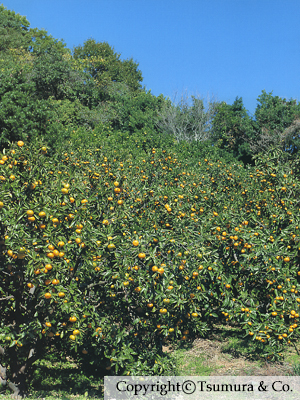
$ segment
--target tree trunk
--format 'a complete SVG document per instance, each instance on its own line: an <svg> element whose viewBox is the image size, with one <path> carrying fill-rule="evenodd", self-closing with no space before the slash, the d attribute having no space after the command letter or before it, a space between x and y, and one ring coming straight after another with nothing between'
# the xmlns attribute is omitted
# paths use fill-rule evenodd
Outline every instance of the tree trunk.
<svg viewBox="0 0 300 400"><path fill-rule="evenodd" d="M27 388L27 384L28 380L32 374L33 367L33 363L39 358L39 353L33 348L30 350L27 358L25 362L21 364L17 361L17 357L16 350L14 347L8 349L5 351L0 345L0 354L4 356L6 352L10 363L9 365L10 369L10 378L8 382L7 377L7 368L0 365L0 384L5 385L13 391L12 398L16 400L22 399L26 396ZM39 347L40 343L38 342L36 347Z"/></svg>

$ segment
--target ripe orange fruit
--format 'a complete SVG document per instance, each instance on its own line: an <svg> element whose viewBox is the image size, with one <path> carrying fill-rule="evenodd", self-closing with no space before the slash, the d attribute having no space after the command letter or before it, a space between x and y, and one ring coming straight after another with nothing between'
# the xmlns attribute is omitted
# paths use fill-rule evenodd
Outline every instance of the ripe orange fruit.
<svg viewBox="0 0 300 400"><path fill-rule="evenodd" d="M76 336L75 335L71 335L69 336L70 340L74 340L72 341L76 340Z"/></svg>
<svg viewBox="0 0 300 400"><path fill-rule="evenodd" d="M144 259L146 256L146 254L144 253L139 253L138 256L140 259Z"/></svg>
<svg viewBox="0 0 300 400"><path fill-rule="evenodd" d="M139 245L139 241L138 240L134 240L132 243L134 247L135 245L135 247Z"/></svg>
<svg viewBox="0 0 300 400"><path fill-rule="evenodd" d="M50 299L52 295L50 295L52 294L48 292L47 293L46 292L44 296L46 299Z"/></svg>
<svg viewBox="0 0 300 400"><path fill-rule="evenodd" d="M116 248L114 244L112 243L111 243L107 246L109 250L114 250Z"/></svg>
<svg viewBox="0 0 300 400"><path fill-rule="evenodd" d="M198 313L196 312L194 312L190 315L193 315L191 316L195 318L198 317Z"/></svg>
<svg viewBox="0 0 300 400"><path fill-rule="evenodd" d="M64 188L61 189L62 193L64 194L68 194L69 190L68 189L64 187Z"/></svg>
<svg viewBox="0 0 300 400"><path fill-rule="evenodd" d="M17 142L17 145L20 147L24 146L24 142L20 140L20 141Z"/></svg>
<svg viewBox="0 0 300 400"><path fill-rule="evenodd" d="M77 321L77 318L75 316L71 316L69 319L69 321L73 323Z"/></svg>
<svg viewBox="0 0 300 400"><path fill-rule="evenodd" d="M166 314L167 313L167 309L163 308L158 311L162 314Z"/></svg>
<svg viewBox="0 0 300 400"><path fill-rule="evenodd" d="M24 259L26 255L26 249L23 247L22 246L19 250L18 255L17 253L17 258L20 259Z"/></svg>
<svg viewBox="0 0 300 400"><path fill-rule="evenodd" d="M59 292L58 295L61 299L62 298L65 296L65 293L63 292Z"/></svg>
<svg viewBox="0 0 300 400"><path fill-rule="evenodd" d="M0 202L0 209L2 209L4 205L4 204L1 200Z"/></svg>
<svg viewBox="0 0 300 400"><path fill-rule="evenodd" d="M32 210L27 210L26 213L28 216L33 216L34 215L34 211Z"/></svg>
<svg viewBox="0 0 300 400"><path fill-rule="evenodd" d="M49 271L53 268L51 264L46 264L45 267L45 269Z"/></svg>

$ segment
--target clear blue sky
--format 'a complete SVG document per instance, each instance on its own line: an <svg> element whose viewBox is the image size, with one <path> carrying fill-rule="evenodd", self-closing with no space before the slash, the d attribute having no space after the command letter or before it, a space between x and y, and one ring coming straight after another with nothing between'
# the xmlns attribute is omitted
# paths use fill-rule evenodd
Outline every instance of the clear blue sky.
<svg viewBox="0 0 300 400"><path fill-rule="evenodd" d="M237 96L242 97L246 109L253 113L257 103L257 98L263 89L283 98L300 100L300 0L294 0L7 0L3 0L3 5L7 8L27 17L32 27L43 28L55 38L64 40L68 48L72 49L89 38L94 38L97 42L106 41L121 55L121 59L133 58L138 63L144 77L143 85L155 95L162 94L172 99L176 92L180 94L185 91L205 97L210 96L231 104Z"/></svg>

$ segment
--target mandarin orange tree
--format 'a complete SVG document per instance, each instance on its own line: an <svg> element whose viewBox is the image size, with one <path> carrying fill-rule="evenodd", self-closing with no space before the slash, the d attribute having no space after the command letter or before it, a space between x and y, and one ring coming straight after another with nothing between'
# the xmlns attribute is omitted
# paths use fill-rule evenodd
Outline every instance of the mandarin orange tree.
<svg viewBox="0 0 300 400"><path fill-rule="evenodd" d="M35 362L51 348L70 354L86 367L91 363L94 370L108 374L165 374L170 372L171 364L162 351L163 344L174 341L188 340L212 331L217 322L241 327L251 351L259 351L266 358L278 358L284 345L292 345L298 337L299 305L299 176L294 174L293 165L283 160L281 154L268 154L257 159L255 168L244 169L240 164L228 163L214 156L187 163L171 152L157 148L147 149L141 152L135 137L130 138L128 151L115 139L119 137L107 128L100 133L86 132L86 136L65 143L63 152L51 152L44 144L19 142L4 150L0 162L0 216L1 228L0 305L1 318L0 333L1 379L18 395L24 393L26 380L30 377Z"/></svg>

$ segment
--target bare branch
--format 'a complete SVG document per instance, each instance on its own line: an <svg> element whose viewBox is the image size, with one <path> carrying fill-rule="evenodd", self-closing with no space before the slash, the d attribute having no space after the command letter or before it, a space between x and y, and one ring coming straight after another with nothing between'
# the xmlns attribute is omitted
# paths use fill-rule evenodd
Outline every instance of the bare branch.
<svg viewBox="0 0 300 400"><path fill-rule="evenodd" d="M6 297L0 298L0 301L3 301L8 300L12 298L15 298L13 297L15 296L11 295Z"/></svg>
<svg viewBox="0 0 300 400"><path fill-rule="evenodd" d="M186 93L183 93L178 101L175 94L174 101L169 100L165 105L162 111L159 113L157 121L157 127L165 133L173 135L178 141L185 140L190 142L193 141L204 141L209 139L211 131L211 122L216 110L217 101L206 100L207 106L205 107L203 99L198 96L190 96Z"/></svg>

